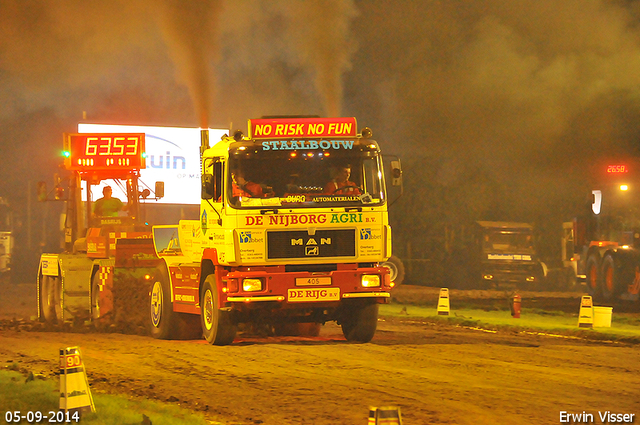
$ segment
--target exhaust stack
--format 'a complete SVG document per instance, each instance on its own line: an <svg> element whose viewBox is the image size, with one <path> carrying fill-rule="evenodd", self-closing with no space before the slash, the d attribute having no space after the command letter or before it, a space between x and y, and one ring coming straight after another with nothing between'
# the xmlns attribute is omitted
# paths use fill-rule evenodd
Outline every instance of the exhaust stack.
<svg viewBox="0 0 640 425"><path fill-rule="evenodd" d="M209 141L209 133L208 129L201 129L201 140L200 155L202 156L205 150L206 150L210 148Z"/></svg>

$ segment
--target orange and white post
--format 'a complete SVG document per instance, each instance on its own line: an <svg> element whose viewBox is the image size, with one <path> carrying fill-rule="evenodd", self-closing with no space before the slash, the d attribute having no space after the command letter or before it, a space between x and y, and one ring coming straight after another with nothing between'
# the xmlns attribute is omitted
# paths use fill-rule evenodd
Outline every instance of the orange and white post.
<svg viewBox="0 0 640 425"><path fill-rule="evenodd" d="M450 312L449 293L448 288L441 288L439 293L439 297L437 309L437 314L442 315L449 316Z"/></svg>
<svg viewBox="0 0 640 425"><path fill-rule="evenodd" d="M71 411L88 411L95 412L95 406L90 391L86 374L79 347L68 347L64 349L60 349L60 402L59 406L60 410L66 412Z"/></svg>
<svg viewBox="0 0 640 425"><path fill-rule="evenodd" d="M591 296L582 296L580 309L579 316L578 327L593 328L594 316L594 312L592 298Z"/></svg>

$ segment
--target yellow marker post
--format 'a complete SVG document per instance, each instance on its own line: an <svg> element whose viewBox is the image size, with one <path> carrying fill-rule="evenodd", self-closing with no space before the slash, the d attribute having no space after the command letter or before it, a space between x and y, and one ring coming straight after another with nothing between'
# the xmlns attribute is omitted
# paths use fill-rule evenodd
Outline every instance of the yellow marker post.
<svg viewBox="0 0 640 425"><path fill-rule="evenodd" d="M441 288L439 293L439 297L437 309L437 315L444 315L449 316L450 312L449 295L448 288Z"/></svg>
<svg viewBox="0 0 640 425"><path fill-rule="evenodd" d="M593 324L594 312L592 298L591 296L583 296L581 300L581 304L580 308L578 326L582 328L593 328Z"/></svg>
<svg viewBox="0 0 640 425"><path fill-rule="evenodd" d="M61 411L67 412L71 410L76 411L88 411L95 412L95 408L89 387L86 374L79 347L68 347L64 349L60 349L60 402L59 407Z"/></svg>

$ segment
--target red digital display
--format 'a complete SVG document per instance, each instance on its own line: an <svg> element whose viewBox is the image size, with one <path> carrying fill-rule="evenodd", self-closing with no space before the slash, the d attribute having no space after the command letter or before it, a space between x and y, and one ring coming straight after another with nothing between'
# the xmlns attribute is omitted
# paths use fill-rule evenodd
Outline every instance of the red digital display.
<svg viewBox="0 0 640 425"><path fill-rule="evenodd" d="M630 170L629 169L626 165L608 165L607 168L607 173L626 173Z"/></svg>
<svg viewBox="0 0 640 425"><path fill-rule="evenodd" d="M65 134L65 165L67 169L81 171L116 170L130 171L144 169L146 165L144 156L145 148L145 133L84 133L82 134Z"/></svg>

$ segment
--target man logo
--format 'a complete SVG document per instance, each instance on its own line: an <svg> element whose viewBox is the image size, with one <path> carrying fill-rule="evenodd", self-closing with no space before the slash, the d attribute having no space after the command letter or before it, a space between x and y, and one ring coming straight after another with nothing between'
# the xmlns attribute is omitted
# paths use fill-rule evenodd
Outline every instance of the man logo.
<svg viewBox="0 0 640 425"><path fill-rule="evenodd" d="M368 240L372 238L371 229L369 228L365 228L367 229L360 229L360 239L363 240Z"/></svg>
<svg viewBox="0 0 640 425"><path fill-rule="evenodd" d="M316 244L315 246L306 246L305 249L305 255L308 256L315 256L319 255L319 248Z"/></svg>
<svg viewBox="0 0 640 425"><path fill-rule="evenodd" d="M250 242L251 238L251 232L240 232L240 243L246 243Z"/></svg>
<svg viewBox="0 0 640 425"><path fill-rule="evenodd" d="M302 238L298 239L291 239L291 245L294 246L298 245L302 246L303 245L317 245L317 241L313 238L308 239L306 243L306 244L304 242ZM331 239L332 238L320 238L320 244L323 245L330 245L332 244Z"/></svg>

